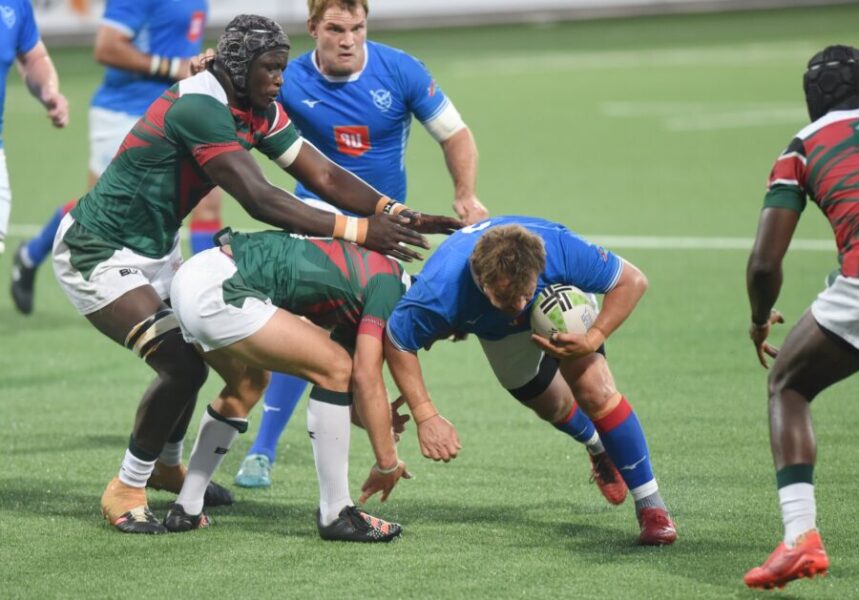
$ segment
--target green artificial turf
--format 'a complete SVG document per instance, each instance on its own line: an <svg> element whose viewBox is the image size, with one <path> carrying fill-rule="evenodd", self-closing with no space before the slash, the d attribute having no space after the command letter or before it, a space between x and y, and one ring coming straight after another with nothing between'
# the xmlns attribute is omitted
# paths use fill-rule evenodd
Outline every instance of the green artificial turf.
<svg viewBox="0 0 859 600"><path fill-rule="evenodd" d="M421 359L437 407L458 427L464 450L450 465L421 459L411 426L399 447L415 478L401 483L385 506L371 500L367 510L403 523L404 539L385 548L321 542L314 527L317 487L302 403L282 440L270 490L235 490L236 505L210 511L216 524L206 531L152 538L118 535L99 516L99 496L121 462L138 400L151 377L146 365L102 336L75 312L54 281L49 264L39 272L35 315L15 314L8 293L11 256L19 240L85 187L87 156L86 105L101 75L88 50L55 49L54 56L73 112L69 130L54 132L15 74L10 76L3 134L13 189L12 234L0 274L0 598L248 597L329 598L752 598L763 594L745 590L741 576L773 550L782 532L767 434L765 378L747 336L749 313L743 275L749 249L643 248L641 242L608 236L672 238L751 240L771 162L806 121L800 78L810 54L830 43L855 43L859 7L665 17L551 25L384 33L374 37L422 57L473 130L482 154L478 194L494 214L525 213L557 220L594 239L616 239L615 250L647 273L651 288L629 321L608 342L608 356L619 387L629 398L646 429L658 480L678 525L679 541L670 548L638 548L632 502L611 508L589 481L585 450L528 412L497 385L476 341L438 345ZM820 456L816 476L819 523L833 564L828 579L792 583L778 598L847 598L859 596L856 381L827 390L814 404ZM777 344L814 298L837 259L832 251L792 250L785 263L785 285L778 303L789 323L772 334ZM411 204L426 211L448 213L453 194L440 151L416 123L408 160ZM356 495L372 461L365 433L353 429L351 481ZM258 426L253 414L250 432L237 442L215 479L229 485ZM812 205L801 221L797 238L831 241L829 226ZM226 198L225 220L238 229L259 227ZM213 373L202 393L196 416L220 386ZM152 492L152 508L162 516L172 496ZM266 166L272 180L290 187L290 178ZM309 49L308 37L295 36L296 52Z"/></svg>

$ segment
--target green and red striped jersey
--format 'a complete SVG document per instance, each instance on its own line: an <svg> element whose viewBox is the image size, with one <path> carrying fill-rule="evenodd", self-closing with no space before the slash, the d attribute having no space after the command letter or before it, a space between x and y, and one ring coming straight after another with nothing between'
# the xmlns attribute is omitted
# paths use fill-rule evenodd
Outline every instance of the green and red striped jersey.
<svg viewBox="0 0 859 600"><path fill-rule="evenodd" d="M829 221L835 235L842 275L849 277L859 277L859 110L833 111L802 129L778 158L770 174L764 206L793 209L800 212L804 209L807 197L816 203Z"/></svg>
<svg viewBox="0 0 859 600"><path fill-rule="evenodd" d="M386 321L406 289L403 268L396 260L346 241L323 238L311 238L275 231L245 234L233 233L229 243L238 272L223 284L225 302L240 307L247 297L271 300L273 304L295 314L306 317L314 323L332 332L331 338L353 352L357 334L368 334L382 340Z"/></svg>
<svg viewBox="0 0 859 600"><path fill-rule="evenodd" d="M252 109L244 111L228 106L226 93L214 75L206 71L174 85L152 104L126 137L108 168L91 191L82 198L72 212L75 219L96 235L148 257L155 258L166 255L174 245L176 235L183 219L215 185L201 167L222 153L257 149L274 161L301 139L283 108L276 101L263 111Z"/></svg>

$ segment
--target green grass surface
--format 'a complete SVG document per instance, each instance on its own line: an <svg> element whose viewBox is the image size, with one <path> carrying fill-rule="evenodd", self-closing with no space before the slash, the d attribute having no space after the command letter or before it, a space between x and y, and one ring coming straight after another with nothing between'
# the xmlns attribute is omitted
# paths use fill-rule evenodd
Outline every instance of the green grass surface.
<svg viewBox="0 0 859 600"><path fill-rule="evenodd" d="M212 511L216 525L207 531L154 538L123 536L110 530L99 517L98 497L120 463L138 399L151 377L146 366L96 332L66 301L48 268L40 270L36 314L27 319L15 313L7 294L13 238L0 267L0 597L386 597L493 598L498 597L751 598L740 577L769 553L782 533L766 429L765 375L747 338L748 310L744 287L745 250L617 249L646 272L652 287L629 322L609 341L609 357L620 388L629 396L645 426L662 491L676 517L680 539L671 549L638 549L632 505L610 508L589 483L585 451L524 409L497 386L476 342L439 345L423 359L426 378L439 408L458 426L464 449L456 462L442 466L421 459L411 427L399 449L416 477L399 485L387 505L368 508L405 525L405 538L390 547L361 547L321 542L312 519L318 494L302 404L283 438L270 491L236 490L237 505ZM528 213L558 220L587 235L753 237L767 173L775 157L806 120L799 81L805 60L828 43L854 43L859 8L840 8L461 30L387 33L376 38L421 56L472 127L481 150L480 196L494 213ZM14 75L9 80L4 137L14 194L13 225L36 224L83 189L87 164L86 109L100 72L83 50L59 50L54 53L74 113L68 131L54 132ZM847 598L859 596L859 522L856 518L856 381L826 391L817 401L819 522L833 562L830 578L793 583L779 598ZM417 125L409 153L410 203L428 211L447 212L453 195L440 152ZM833 252L793 251L785 262L786 283L778 305L793 324L813 299L836 260ZM371 460L364 432L353 430L352 481L356 493ZM229 484L257 427L253 418L251 432L238 441L216 479ZM798 238L830 239L826 221L811 207L801 221ZM241 228L256 226L229 200L226 221ZM155 492L151 505L162 515L171 496ZM201 395L209 400L219 385L213 374ZM289 178L268 168L271 178L289 187ZM308 38L295 38L297 52L309 48Z"/></svg>

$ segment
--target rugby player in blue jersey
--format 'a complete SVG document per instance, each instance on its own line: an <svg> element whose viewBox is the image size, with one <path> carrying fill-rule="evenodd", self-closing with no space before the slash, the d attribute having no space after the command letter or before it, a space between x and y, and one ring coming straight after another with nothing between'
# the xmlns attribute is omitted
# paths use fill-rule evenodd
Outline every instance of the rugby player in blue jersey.
<svg viewBox="0 0 859 600"><path fill-rule="evenodd" d="M20 71L31 94L42 104L55 127L64 128L68 122L68 103L59 90L59 80L55 68L44 44L41 40L30 1L24 0L8 0L0 9L0 134L2 134L3 118L3 109L5 102L7 74L13 63L17 61ZM0 136L0 255L4 252L11 208L11 193L2 138Z"/></svg>
<svg viewBox="0 0 859 600"><path fill-rule="evenodd" d="M405 203L407 195L405 153L413 115L440 145L453 182L455 212L467 225L486 218L488 213L475 194L477 167L477 149L471 133L457 110L421 62L403 51L367 40L368 0L308 0L308 31L315 41L315 49L291 61L285 73L284 83L278 98L304 137L331 160L362 178L390 198ZM246 487L268 487L271 483L271 470L279 438L306 387L305 381L275 372L265 398L260 429L236 477L236 484ZM295 191L298 197L318 205L319 195L299 182Z"/></svg>
<svg viewBox="0 0 859 600"><path fill-rule="evenodd" d="M167 3L156 0L108 0L95 40L94 55L97 61L106 66L104 80L93 96L89 113L90 158L89 162L88 187L92 187L115 155L125 136L150 105L175 81L190 76L190 59L200 52L208 8L208 0L175 0ZM74 200L57 209L39 234L22 245L15 254L16 275L13 279L11 289L15 307L24 314L32 313L36 270L49 254L61 219L75 205ZM221 227L219 213L220 201L219 192L215 189L193 212L190 226L192 251L196 252L212 246L211 238Z"/></svg>
<svg viewBox="0 0 859 600"><path fill-rule="evenodd" d="M475 334L500 384L516 398L561 431L583 442L594 436L616 466L633 497L640 527L639 544L666 545L676 540L676 530L658 490L644 433L631 405L616 388L604 354L603 342L631 313L648 286L646 278L635 266L602 248L588 243L561 225L536 218L505 215L461 229L440 245L388 319L386 357L392 369L407 370L409 362L417 363L417 351L452 335ZM531 334L529 313L533 300L548 284L569 283L589 293L605 294L602 309L587 335L557 334L550 340ZM416 380L412 383L396 381L418 424L438 415L421 383Z"/></svg>

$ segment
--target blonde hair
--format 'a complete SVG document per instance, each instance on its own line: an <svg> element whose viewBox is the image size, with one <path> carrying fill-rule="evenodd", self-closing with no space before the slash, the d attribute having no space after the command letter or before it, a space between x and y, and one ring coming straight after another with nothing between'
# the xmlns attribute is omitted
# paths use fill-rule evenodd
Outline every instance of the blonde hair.
<svg viewBox="0 0 859 600"><path fill-rule="evenodd" d="M309 20L313 22L318 22L323 16L328 9L334 6L347 10L351 13L355 12L359 6L363 7L366 16L369 14L368 0L308 0L308 8Z"/></svg>
<svg viewBox="0 0 859 600"><path fill-rule="evenodd" d="M545 269L546 253L543 240L520 225L508 225L490 229L482 235L471 254L471 268L480 285L492 286L500 282L508 282L507 292L513 296L527 292L534 276L539 274Z"/></svg>

